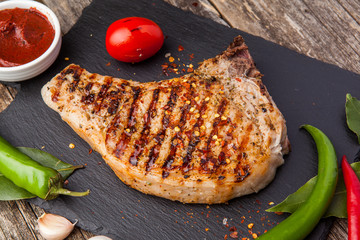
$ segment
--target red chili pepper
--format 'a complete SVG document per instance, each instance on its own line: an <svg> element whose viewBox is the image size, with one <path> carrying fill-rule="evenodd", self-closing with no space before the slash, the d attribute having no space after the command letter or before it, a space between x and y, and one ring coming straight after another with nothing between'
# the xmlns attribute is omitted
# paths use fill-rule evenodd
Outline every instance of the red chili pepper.
<svg viewBox="0 0 360 240"><path fill-rule="evenodd" d="M348 240L360 240L360 182L357 176L347 161L346 155L342 157L342 169L344 177L346 187L347 191L347 202L348 224Z"/></svg>

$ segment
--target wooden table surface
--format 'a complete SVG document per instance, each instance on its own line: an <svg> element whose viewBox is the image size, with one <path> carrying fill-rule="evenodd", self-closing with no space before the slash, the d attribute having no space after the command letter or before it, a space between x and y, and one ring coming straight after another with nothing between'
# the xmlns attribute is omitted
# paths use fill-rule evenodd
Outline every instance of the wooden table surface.
<svg viewBox="0 0 360 240"><path fill-rule="evenodd" d="M300 1L294 0L184 0L164 0L167 2L186 11L190 11L218 22L264 38L303 54L360 74L360 0L326 0L322 1L304 0ZM0 239L43 239L36 228L36 219L42 214L43 210L24 201L0 202ZM55 12L59 18L64 35L71 28L81 14L82 10L90 4L92 0L40 0ZM343 219L336 219L328 236L329 240L347 239L347 221ZM16 90L0 84L0 112L6 108L16 96ZM94 235L83 230L77 228L67 239L87 239Z"/></svg>

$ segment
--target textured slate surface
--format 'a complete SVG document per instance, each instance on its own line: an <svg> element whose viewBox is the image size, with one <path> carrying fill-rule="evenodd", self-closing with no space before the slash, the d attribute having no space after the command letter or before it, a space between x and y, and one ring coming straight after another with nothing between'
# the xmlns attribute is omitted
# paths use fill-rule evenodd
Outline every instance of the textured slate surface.
<svg viewBox="0 0 360 240"><path fill-rule="evenodd" d="M150 1L142 0L122 1L112 0L104 1L96 0L86 9L79 21L63 39L63 46L59 57L55 64L43 74L34 79L21 83L21 90L10 107L0 114L0 134L16 146L40 147L45 146L46 151L70 163L87 165L86 169L77 171L69 180L68 188L77 191L91 189L91 194L83 198L60 197L55 200L47 202L37 199L31 201L48 211L62 215L72 220L79 219L78 226L98 234L104 234L117 239L222 239L232 226L236 226L240 237L251 237L246 226L250 223L254 223L253 233L262 233L286 217L264 212L270 201L278 203L317 173L317 158L315 146L310 137L305 131L299 130L300 125L306 123L319 127L332 139L339 156L347 154L351 160L358 150L356 137L346 129L344 112L345 94L349 91L353 96L360 97L360 76L303 56L257 37L229 28L180 10L158 0ZM275 180L265 189L259 193L233 200L226 204L209 206L203 205L187 205L143 194L126 186L120 181L97 153L89 153L89 146L81 139L61 120L59 116L44 104L40 95L40 90L43 85L68 64L77 63L89 71L144 82L165 79L160 65L168 60L163 56L168 52L186 64L198 62L214 56L224 50L234 37L239 34L243 36L258 67L264 75L263 81L287 120L289 136L292 146L292 152L285 158L286 164L279 169ZM115 20L130 16L138 16L150 18L159 24L167 37L163 48L156 56L139 64L126 64L117 62L108 55L104 46L106 28ZM324 239L331 223L331 218L320 223L309 239ZM178 53L178 45L182 45L185 50ZM69 149L69 143L75 143L75 149ZM225 217L229 227L222 225ZM194 58L191 62L189 54L194 54ZM64 61L67 56L70 60Z"/></svg>

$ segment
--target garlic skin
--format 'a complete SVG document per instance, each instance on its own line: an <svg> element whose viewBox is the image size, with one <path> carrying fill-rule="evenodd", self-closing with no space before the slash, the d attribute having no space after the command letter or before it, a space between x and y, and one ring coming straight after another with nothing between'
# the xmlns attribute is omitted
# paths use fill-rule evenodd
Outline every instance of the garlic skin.
<svg viewBox="0 0 360 240"><path fill-rule="evenodd" d="M67 219L59 215L44 213L37 221L40 234L47 240L62 240L64 239L72 232L77 221L73 224Z"/></svg>
<svg viewBox="0 0 360 240"><path fill-rule="evenodd" d="M101 235L97 235L99 236L95 236L88 239L89 240L113 240L111 238Z"/></svg>

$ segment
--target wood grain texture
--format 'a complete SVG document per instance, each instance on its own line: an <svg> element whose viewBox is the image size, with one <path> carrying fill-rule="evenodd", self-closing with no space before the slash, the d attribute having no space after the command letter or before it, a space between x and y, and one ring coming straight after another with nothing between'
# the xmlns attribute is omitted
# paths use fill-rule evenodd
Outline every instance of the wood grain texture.
<svg viewBox="0 0 360 240"><path fill-rule="evenodd" d="M356 73L360 73L360 2L356 0L300 1L272 0L199 0L163 0L184 10L209 18L219 23L233 27L261 37L294 50L305 55L333 64ZM0 202L0 239L43 239L36 229L36 219L42 214L43 210L24 201L10 201L8 202ZM84 7L88 6L92 0L40 0L53 10L59 18L63 34L67 33L81 14ZM337 219L328 237L329 240L347 239L347 220ZM0 111L4 110L15 97L16 90L0 84ZM88 239L93 235L77 228L68 239Z"/></svg>
<svg viewBox="0 0 360 240"><path fill-rule="evenodd" d="M309 0L299 1L275 0L244 0L240 5L238 0L209 0L222 15L227 22L233 27L255 35L260 36L268 40L284 46L303 54L360 74L360 47L360 18L359 14L360 6L360 1L352 0L347 1L343 0L313 1Z"/></svg>

